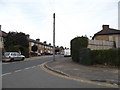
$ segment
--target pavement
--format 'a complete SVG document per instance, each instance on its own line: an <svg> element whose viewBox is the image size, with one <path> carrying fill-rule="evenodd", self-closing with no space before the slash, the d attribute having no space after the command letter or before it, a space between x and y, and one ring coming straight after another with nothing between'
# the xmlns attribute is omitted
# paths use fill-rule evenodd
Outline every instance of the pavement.
<svg viewBox="0 0 120 90"><path fill-rule="evenodd" d="M95 82L106 83L118 86L120 85L120 80L118 74L120 70L118 70L118 68L98 66L99 65L95 66L87 66L76 63L72 61L71 57L66 57L59 60L51 61L50 61L45 64L45 67L53 71L66 76L75 78L85 80L91 81Z"/></svg>

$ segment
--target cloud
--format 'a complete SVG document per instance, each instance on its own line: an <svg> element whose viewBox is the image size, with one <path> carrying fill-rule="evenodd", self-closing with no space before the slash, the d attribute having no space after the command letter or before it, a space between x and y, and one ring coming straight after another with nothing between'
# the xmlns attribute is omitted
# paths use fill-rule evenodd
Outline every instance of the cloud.
<svg viewBox="0 0 120 90"><path fill-rule="evenodd" d="M53 23L53 14L55 11L56 15L56 45L57 45L69 46L70 42L71 39L77 36L86 35L89 37L94 35L94 33L99 32L97 31L101 30L102 24L108 24L113 28L117 28L118 22L117 24L118 19L117 2L120 0L1 0L0 3L0 16L1 14L0 20L0 24L2 24L2 29L3 29L8 32L9 31L13 30L14 31L21 31L27 34L30 34L31 38L35 39L40 37L41 41L47 41L48 43L52 43Z"/></svg>

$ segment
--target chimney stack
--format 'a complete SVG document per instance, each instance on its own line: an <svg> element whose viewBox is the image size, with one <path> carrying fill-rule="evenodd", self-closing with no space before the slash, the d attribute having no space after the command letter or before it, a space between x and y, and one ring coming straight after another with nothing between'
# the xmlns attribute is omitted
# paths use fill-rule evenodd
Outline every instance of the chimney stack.
<svg viewBox="0 0 120 90"><path fill-rule="evenodd" d="M40 42L40 39L36 39L37 42Z"/></svg>
<svg viewBox="0 0 120 90"><path fill-rule="evenodd" d="M102 26L103 30L109 30L109 25L104 25Z"/></svg>
<svg viewBox="0 0 120 90"><path fill-rule="evenodd" d="M26 35L29 40L30 35L28 34Z"/></svg>

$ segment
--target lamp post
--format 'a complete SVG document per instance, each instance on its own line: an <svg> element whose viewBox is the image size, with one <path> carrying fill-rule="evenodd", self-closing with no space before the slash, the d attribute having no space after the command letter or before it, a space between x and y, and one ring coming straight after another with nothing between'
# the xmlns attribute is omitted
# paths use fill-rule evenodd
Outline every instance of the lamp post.
<svg viewBox="0 0 120 90"><path fill-rule="evenodd" d="M53 61L55 61L55 12L53 15Z"/></svg>

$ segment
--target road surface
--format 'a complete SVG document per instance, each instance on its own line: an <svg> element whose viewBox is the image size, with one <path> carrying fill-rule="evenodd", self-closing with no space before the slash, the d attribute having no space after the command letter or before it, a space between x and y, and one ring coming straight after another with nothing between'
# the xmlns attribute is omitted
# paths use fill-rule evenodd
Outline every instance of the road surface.
<svg viewBox="0 0 120 90"><path fill-rule="evenodd" d="M52 60L52 56L50 57L42 57L31 60L19 61L11 63L10 62L6 63L3 63L2 68L2 88L110 88L108 87L95 84L91 84L86 82L86 83L76 81L63 78L57 76L49 73L43 70L43 69L39 66L43 63L47 61L48 61ZM57 59L65 58L63 56L56 56L56 60Z"/></svg>

